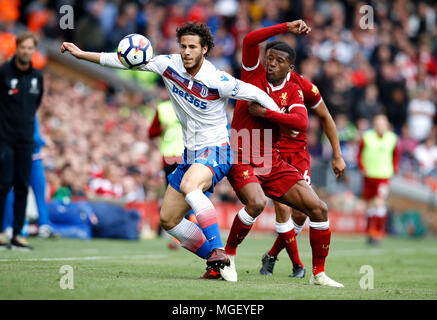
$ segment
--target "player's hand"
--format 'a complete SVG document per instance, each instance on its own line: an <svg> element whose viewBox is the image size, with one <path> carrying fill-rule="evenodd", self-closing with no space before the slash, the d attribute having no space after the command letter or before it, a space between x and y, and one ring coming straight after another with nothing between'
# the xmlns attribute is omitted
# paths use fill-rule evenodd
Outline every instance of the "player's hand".
<svg viewBox="0 0 437 320"><path fill-rule="evenodd" d="M288 127L281 125L280 126L281 133L287 134L288 135L293 138L296 138L297 136L300 132L295 130L291 129Z"/></svg>
<svg viewBox="0 0 437 320"><path fill-rule="evenodd" d="M252 103L254 102L250 103L249 104L248 110L251 115L257 117L264 117L266 113L266 108L263 107L257 103Z"/></svg>
<svg viewBox="0 0 437 320"><path fill-rule="evenodd" d="M334 172L336 176L336 178L340 178L344 173L346 169L346 165L344 159L341 157L337 157L339 158L334 158L332 161L332 167Z"/></svg>
<svg viewBox="0 0 437 320"><path fill-rule="evenodd" d="M66 51L70 52L70 54L79 59L80 59L83 53L84 52L75 45L75 44L68 42L63 42L63 44L61 46L61 53L63 53Z"/></svg>
<svg viewBox="0 0 437 320"><path fill-rule="evenodd" d="M310 33L311 31L311 29L303 20L299 19L301 20L296 20L291 22L287 22L287 26L288 32L299 35L305 35Z"/></svg>

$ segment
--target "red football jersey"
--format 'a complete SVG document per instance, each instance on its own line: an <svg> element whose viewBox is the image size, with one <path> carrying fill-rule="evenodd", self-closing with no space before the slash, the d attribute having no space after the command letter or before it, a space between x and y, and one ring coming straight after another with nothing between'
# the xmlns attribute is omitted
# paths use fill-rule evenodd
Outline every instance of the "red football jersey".
<svg viewBox="0 0 437 320"><path fill-rule="evenodd" d="M309 109L314 109L318 107L322 100L322 98L318 89L315 85L301 75L295 72L291 72L287 77L287 80L294 83L298 85L300 89L303 94L303 98L305 106ZM278 150L286 152L297 152L302 150L306 150L307 146L307 132L300 132L294 137L287 134L283 133L281 138L278 143Z"/></svg>
<svg viewBox="0 0 437 320"><path fill-rule="evenodd" d="M248 128L250 133L255 129L260 129L260 134L259 141L251 141L251 153L252 157L258 157L267 156L271 154L273 150L273 146L280 140L281 134L279 126L273 122L263 118L251 116L248 110L248 103L245 101L237 101L236 107L234 113L231 128L240 132ZM281 109L282 112L290 112L294 107L305 108L303 98L303 93L299 86L293 82L285 80L284 83L273 90L269 89L269 86L266 75L266 71L263 65L259 63L253 68L242 68L241 80L254 85L267 92ZM271 143L265 144L265 130L272 129L272 139ZM244 145L239 135L238 146L238 152L239 160L241 160L241 155ZM234 145L234 151L236 146Z"/></svg>

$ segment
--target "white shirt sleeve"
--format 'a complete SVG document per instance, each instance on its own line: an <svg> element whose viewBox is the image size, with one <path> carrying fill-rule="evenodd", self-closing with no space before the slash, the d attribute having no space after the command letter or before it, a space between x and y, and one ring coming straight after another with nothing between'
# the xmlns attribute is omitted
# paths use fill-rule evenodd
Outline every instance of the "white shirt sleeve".
<svg viewBox="0 0 437 320"><path fill-rule="evenodd" d="M118 58L117 53L113 52L109 53L103 52L100 55L100 65L107 67L119 69L127 69L120 61Z"/></svg>
<svg viewBox="0 0 437 320"><path fill-rule="evenodd" d="M139 68L133 70L148 71L153 72L162 75L168 67L171 57L171 56L158 55L154 57L146 64ZM113 52L110 53L102 52L100 56L100 65L113 68L120 69L129 69L123 65L118 58L117 53Z"/></svg>
<svg viewBox="0 0 437 320"><path fill-rule="evenodd" d="M253 85L237 79L225 72L219 72L218 87L219 93L221 97L226 97L238 100L251 101L257 102L264 107L273 111L279 111L280 109L271 97L265 92L257 87Z"/></svg>

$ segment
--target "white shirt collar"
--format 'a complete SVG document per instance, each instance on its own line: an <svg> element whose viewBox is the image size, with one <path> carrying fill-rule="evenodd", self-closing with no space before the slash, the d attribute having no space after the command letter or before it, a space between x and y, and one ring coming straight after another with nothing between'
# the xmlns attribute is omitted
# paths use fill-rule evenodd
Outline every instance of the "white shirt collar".
<svg viewBox="0 0 437 320"><path fill-rule="evenodd" d="M269 81L268 84L272 90L272 92L279 90L280 90L284 87L286 82L290 80L290 72L289 72L283 82L283 83L278 86L273 86Z"/></svg>

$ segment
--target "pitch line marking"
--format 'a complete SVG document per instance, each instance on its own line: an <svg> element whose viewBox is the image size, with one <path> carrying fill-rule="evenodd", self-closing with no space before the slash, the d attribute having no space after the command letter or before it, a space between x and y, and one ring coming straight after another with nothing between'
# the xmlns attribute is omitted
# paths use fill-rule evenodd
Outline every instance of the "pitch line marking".
<svg viewBox="0 0 437 320"><path fill-rule="evenodd" d="M152 254L150 255L145 255L123 256L96 256L74 257L69 257L47 258L38 258L16 259L0 259L0 262L26 262L49 261L66 261L95 260L118 259L133 259L156 258L165 258L168 256L164 254Z"/></svg>

